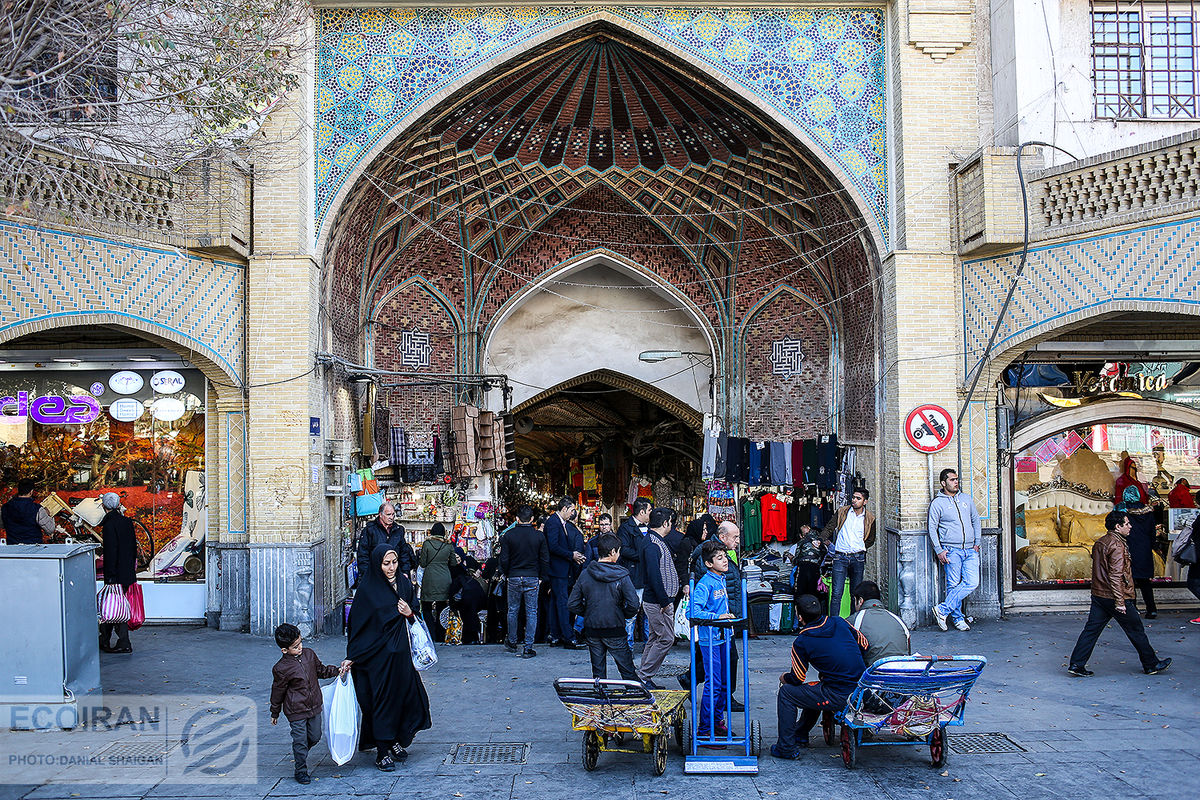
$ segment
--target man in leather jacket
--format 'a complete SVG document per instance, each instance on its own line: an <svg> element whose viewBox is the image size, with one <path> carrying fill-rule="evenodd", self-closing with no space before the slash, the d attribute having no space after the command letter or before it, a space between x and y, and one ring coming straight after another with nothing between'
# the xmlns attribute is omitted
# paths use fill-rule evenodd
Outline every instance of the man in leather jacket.
<svg viewBox="0 0 1200 800"><path fill-rule="evenodd" d="M1107 515L1105 522L1108 533L1094 543L1092 551L1091 610L1084 628L1080 635L1069 661L1068 674L1079 677L1089 677L1095 673L1085 668L1099 636L1111 619L1116 619L1138 653L1145 674L1156 674L1167 669L1171 663L1170 658L1160 660L1147 638L1140 615L1134 602L1135 592L1129 551L1126 539L1132 527L1127 512L1114 510Z"/></svg>

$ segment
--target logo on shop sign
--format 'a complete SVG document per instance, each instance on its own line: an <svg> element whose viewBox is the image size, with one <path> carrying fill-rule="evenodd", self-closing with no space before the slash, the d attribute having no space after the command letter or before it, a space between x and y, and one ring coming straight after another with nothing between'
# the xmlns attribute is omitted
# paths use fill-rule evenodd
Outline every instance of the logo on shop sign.
<svg viewBox="0 0 1200 800"><path fill-rule="evenodd" d="M150 380L151 387L157 392L161 394L174 394L182 390L185 385L185 378L179 373L172 370L166 370L154 373Z"/></svg>
<svg viewBox="0 0 1200 800"><path fill-rule="evenodd" d="M144 380L141 374L128 370L124 370L115 373L109 378L108 383L111 389L119 394L127 395L136 393L141 390L144 385Z"/></svg>
<svg viewBox="0 0 1200 800"><path fill-rule="evenodd" d="M143 404L139 401L133 398L126 397L118 399L112 402L109 407L109 414L115 419L122 422L131 422L140 418L143 414L145 409Z"/></svg>
<svg viewBox="0 0 1200 800"><path fill-rule="evenodd" d="M954 422L949 412L940 406L932 404L924 404L911 411L905 421L904 432L909 445L920 452L929 454L938 452L948 445L954 432Z"/></svg>
<svg viewBox="0 0 1200 800"><path fill-rule="evenodd" d="M6 414L9 407L15 407L17 417L28 417L41 424L51 425L60 424L85 424L93 421L99 416L101 408L98 402L90 395L73 395L67 398L51 395L31 397L29 393L22 391L13 396L0 397L0 414Z"/></svg>

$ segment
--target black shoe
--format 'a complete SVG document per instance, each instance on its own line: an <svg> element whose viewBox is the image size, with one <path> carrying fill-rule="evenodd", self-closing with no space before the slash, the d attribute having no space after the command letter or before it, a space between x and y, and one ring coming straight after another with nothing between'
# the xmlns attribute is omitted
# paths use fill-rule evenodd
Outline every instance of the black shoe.
<svg viewBox="0 0 1200 800"><path fill-rule="evenodd" d="M536 657L537 653L533 648L525 648L522 653L520 657L526 659Z"/></svg>
<svg viewBox="0 0 1200 800"><path fill-rule="evenodd" d="M562 644L562 648L570 650L578 650L583 649L587 646L579 642L571 641L564 641Z"/></svg>
<svg viewBox="0 0 1200 800"><path fill-rule="evenodd" d="M1083 666L1070 666L1067 671L1069 675L1077 677L1092 677L1095 673L1087 669Z"/></svg>
<svg viewBox="0 0 1200 800"><path fill-rule="evenodd" d="M1157 619L1157 611L1148 611L1144 616L1145 619Z"/></svg>
<svg viewBox="0 0 1200 800"><path fill-rule="evenodd" d="M311 781L309 774L305 771L297 771L294 777L296 782L303 785L308 785Z"/></svg>
<svg viewBox="0 0 1200 800"><path fill-rule="evenodd" d="M384 772L395 772L395 766L394 761L391 756L386 754L381 757L377 757L376 762L377 769Z"/></svg>
<svg viewBox="0 0 1200 800"><path fill-rule="evenodd" d="M691 687L690 675L685 673L677 676L677 680L681 688L686 691L690 691Z"/></svg>
<svg viewBox="0 0 1200 800"><path fill-rule="evenodd" d="M504 645L505 649L510 652L515 653L519 652L519 648L515 643L505 640Z"/></svg>
<svg viewBox="0 0 1200 800"><path fill-rule="evenodd" d="M402 747L395 743L394 743L390 750L393 760L397 762L403 762L407 759L408 755L407 751Z"/></svg>
<svg viewBox="0 0 1200 800"><path fill-rule="evenodd" d="M1160 673L1166 670L1172 662L1172 658L1168 658L1161 660L1153 666L1144 668L1144 673L1148 675L1152 675Z"/></svg>
<svg viewBox="0 0 1200 800"><path fill-rule="evenodd" d="M641 682L648 690L662 690L663 687L648 679Z"/></svg>
<svg viewBox="0 0 1200 800"><path fill-rule="evenodd" d="M743 703L735 699L731 700L729 711L734 712L740 713L745 711L745 707Z"/></svg>
<svg viewBox="0 0 1200 800"><path fill-rule="evenodd" d="M133 648L129 645L115 647L110 649L109 652L114 653L131 653Z"/></svg>

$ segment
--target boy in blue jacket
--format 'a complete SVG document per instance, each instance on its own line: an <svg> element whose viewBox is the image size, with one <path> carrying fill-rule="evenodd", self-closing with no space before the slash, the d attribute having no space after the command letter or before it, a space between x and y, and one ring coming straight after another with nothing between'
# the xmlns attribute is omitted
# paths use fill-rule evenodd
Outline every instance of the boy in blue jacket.
<svg viewBox="0 0 1200 800"><path fill-rule="evenodd" d="M727 629L709 626L698 626L696 630L697 646L701 650L706 675L700 707L697 737L708 737L714 729L719 732L725 727L724 718L726 710L726 646ZM716 541L707 541L701 547L701 558L708 571L696 585L690 600L689 616L694 619L731 619L735 616L729 612L725 575L729 568L728 557L722 544Z"/></svg>

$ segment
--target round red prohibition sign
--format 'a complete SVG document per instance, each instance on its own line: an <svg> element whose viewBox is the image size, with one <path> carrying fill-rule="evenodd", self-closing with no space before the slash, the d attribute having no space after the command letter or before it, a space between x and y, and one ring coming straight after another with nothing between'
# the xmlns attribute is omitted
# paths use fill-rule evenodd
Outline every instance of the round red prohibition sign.
<svg viewBox="0 0 1200 800"><path fill-rule="evenodd" d="M905 422L904 433L909 444L918 451L924 453L936 453L947 446L954 433L954 422L952 416L943 408L934 404L923 404L910 412Z"/></svg>

